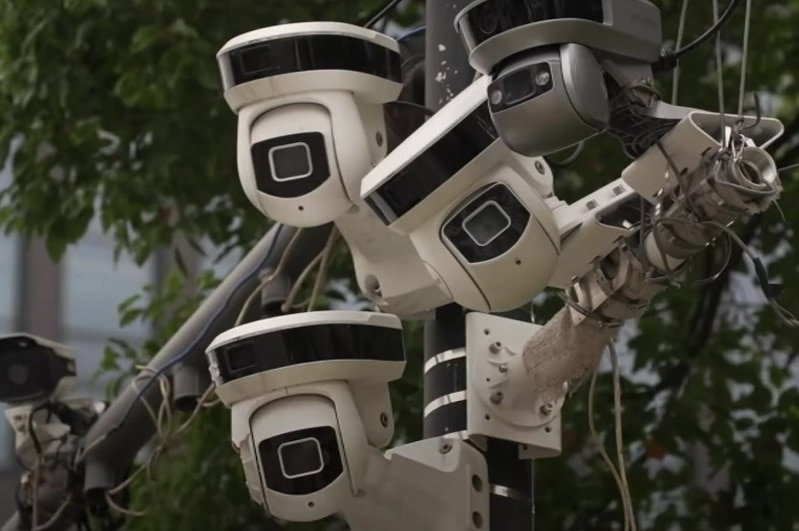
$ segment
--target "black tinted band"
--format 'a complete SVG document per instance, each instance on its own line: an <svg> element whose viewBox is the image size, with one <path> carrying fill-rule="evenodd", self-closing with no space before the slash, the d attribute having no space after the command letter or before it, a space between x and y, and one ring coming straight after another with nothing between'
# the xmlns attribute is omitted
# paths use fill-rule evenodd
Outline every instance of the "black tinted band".
<svg viewBox="0 0 799 531"><path fill-rule="evenodd" d="M568 18L585 20L602 23L605 19L601 0L582 0L578 2L571 0L485 0L460 14L456 22L458 29L469 47L473 48L495 36L512 29L533 23Z"/></svg>
<svg viewBox="0 0 799 531"><path fill-rule="evenodd" d="M407 213L456 174L491 145L498 137L486 102L473 111L441 138L389 179L365 199L366 203L385 224L389 225Z"/></svg>
<svg viewBox="0 0 799 531"><path fill-rule="evenodd" d="M308 132L276 137L253 144L250 149L255 176L257 189L264 194L285 199L300 197L317 189L327 181L331 175L327 151L323 134L318 132ZM274 173L280 169L275 167L274 153L285 146L303 146L308 158L307 163L309 171L299 178L282 178Z"/></svg>
<svg viewBox="0 0 799 531"><path fill-rule="evenodd" d="M468 200L464 204L451 219L444 224L442 234L461 254L471 264L487 261L499 257L515 246L521 238L531 219L531 214L507 186L503 184L493 184ZM464 221L487 202L493 202L506 214L509 220L509 225L501 234L486 245L481 246L476 243L464 228Z"/></svg>
<svg viewBox="0 0 799 531"><path fill-rule="evenodd" d="M218 59L224 90L252 81L280 75L308 71L331 70L343 70L363 73L400 83L401 79L401 62L399 53L380 45L355 37L340 35L303 35L274 39L250 44L230 51L222 55Z"/></svg>
<svg viewBox="0 0 799 531"><path fill-rule="evenodd" d="M239 340L221 347L209 353L209 357L218 364L218 377L214 378L217 386L251 375L300 364L324 361L349 360L405 362L405 358L402 331L398 329L364 325L342 324L321 324L274 331Z"/></svg>

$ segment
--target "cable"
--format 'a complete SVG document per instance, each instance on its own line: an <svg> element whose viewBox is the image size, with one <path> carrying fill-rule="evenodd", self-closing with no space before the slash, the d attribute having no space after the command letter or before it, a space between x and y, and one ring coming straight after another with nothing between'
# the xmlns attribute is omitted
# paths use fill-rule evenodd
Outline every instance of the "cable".
<svg viewBox="0 0 799 531"><path fill-rule="evenodd" d="M265 287L275 279L283 270L303 229L298 229L289 242L279 262L273 271L268 274L259 284L256 288L248 297L243 304L233 326L239 326L243 321L252 304L261 293Z"/></svg>
<svg viewBox="0 0 799 531"><path fill-rule="evenodd" d="M624 530L629 531L630 527L629 514L627 507L627 501L622 480L616 467L603 445L597 431L594 418L594 406L596 391L596 383L599 369L598 364L593 371L589 386L588 397L588 417L589 431L593 440L597 446L598 451L603 461L609 469L617 486L621 499L624 522Z"/></svg>
<svg viewBox="0 0 799 531"><path fill-rule="evenodd" d="M118 430L124 423L132 410L135 403L142 399L144 394L155 379L150 379L145 384L123 414L118 422L110 428L107 432L85 447L77 458L79 462L86 456L88 452L105 440L111 434ZM170 369L190 356L194 350L194 345L188 345L185 350L166 363L160 368L155 371L155 375L163 375ZM224 302L219 306L213 316L207 320L204 326L197 337L201 337L205 335L214 322L222 315L234 295L233 289L228 295ZM287 226L283 224L279 223L265 256L264 261L269 259L275 249L281 233ZM259 262L256 268L248 273L244 278L249 278L254 275L258 274L262 262Z"/></svg>
<svg viewBox="0 0 799 531"><path fill-rule="evenodd" d="M425 25L412 29L401 35L396 39L399 44L417 35L426 31L426 27Z"/></svg>
<svg viewBox="0 0 799 531"><path fill-rule="evenodd" d="M380 8L375 11L371 14L366 17L366 22L362 23L363 27L371 29L375 24L385 17L400 4L403 0L390 0Z"/></svg>
<svg viewBox="0 0 799 531"><path fill-rule="evenodd" d="M745 7L744 33L742 46L741 69L741 73L739 85L738 115L742 118L747 74L750 29L751 21L752 0L746 0Z"/></svg>
<svg viewBox="0 0 799 531"><path fill-rule="evenodd" d="M318 272L308 301L307 307L305 311L312 311L317 298L326 280L329 263L332 252L338 239L338 232L335 227L331 232L327 243L324 249Z"/></svg>
<svg viewBox="0 0 799 531"><path fill-rule="evenodd" d="M678 59L701 46L716 35L730 19L741 2L741 0L731 0L724 12L705 33L684 47L678 49L675 53L675 57Z"/></svg>
<svg viewBox="0 0 799 531"><path fill-rule="evenodd" d="M687 12L690 0L682 0L682 4L678 28L677 40L675 45L677 50L681 48L684 35L685 24L687 19ZM676 106L678 98L680 76L681 70L678 62L674 69L672 81L672 91L671 104Z"/></svg>

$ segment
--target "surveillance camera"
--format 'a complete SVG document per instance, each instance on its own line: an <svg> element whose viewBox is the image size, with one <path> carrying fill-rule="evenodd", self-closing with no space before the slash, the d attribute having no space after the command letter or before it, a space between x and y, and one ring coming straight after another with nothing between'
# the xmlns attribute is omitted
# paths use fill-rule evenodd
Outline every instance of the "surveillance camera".
<svg viewBox="0 0 799 531"><path fill-rule="evenodd" d="M290 521L314 521L337 513L356 495L363 484L369 460L391 441L393 434L393 421L388 383L401 377L406 364L400 319L380 312L322 311L276 317L242 325L220 334L207 349L209 367L218 397L231 411L232 442L241 459L251 497L278 518Z"/></svg>
<svg viewBox="0 0 799 531"><path fill-rule="evenodd" d="M400 55L397 42L385 35L353 25L330 22L288 24L260 29L237 36L225 44L217 55L227 103L238 116L237 162L240 181L247 197L262 213L275 220L298 227L318 226L332 221L349 210L358 194L361 178L386 152L386 135L382 104L396 100L402 88Z"/></svg>
<svg viewBox="0 0 799 531"><path fill-rule="evenodd" d="M421 258L459 304L472 310L490 312L514 309L528 302L547 285L557 262L560 245L558 228L551 210L557 200L552 194L552 173L543 158L526 157L513 152L500 140L490 118L486 97L488 78L481 77L447 104L396 148L364 178L361 193L364 201L385 225L410 237Z"/></svg>
<svg viewBox="0 0 799 531"><path fill-rule="evenodd" d="M611 100L606 83L606 73L623 87L652 78L651 65L660 58L662 42L660 10L647 0L588 0L581 2L518 0L478 0L465 7L456 17L456 27L469 54L469 63L479 72L492 77L487 89L491 116L503 140L514 151L530 156L544 155L570 147L608 129L611 124Z"/></svg>
<svg viewBox="0 0 799 531"><path fill-rule="evenodd" d="M13 405L36 402L63 395L74 387L76 372L75 353L66 346L33 335L22 333L16 333L0 337L0 401Z"/></svg>

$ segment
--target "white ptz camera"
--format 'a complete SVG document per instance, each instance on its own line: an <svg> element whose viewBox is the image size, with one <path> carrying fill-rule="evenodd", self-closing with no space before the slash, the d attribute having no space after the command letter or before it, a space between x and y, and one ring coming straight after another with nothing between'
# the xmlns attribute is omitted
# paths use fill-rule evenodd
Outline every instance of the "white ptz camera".
<svg viewBox="0 0 799 531"><path fill-rule="evenodd" d="M309 22L280 25L256 30L237 36L226 43L217 54L227 103L238 116L237 156L239 177L247 197L265 215L280 222L299 227L316 226L331 222L351 208L353 198L358 197L360 180L385 153L385 129L382 104L396 100L402 90L399 49L396 41L383 34L348 24L329 22Z"/></svg>
<svg viewBox="0 0 799 531"><path fill-rule="evenodd" d="M51 398L61 398L73 390L76 378L75 352L67 346L34 335L23 333L15 333L0 337L0 401L12 405L41 402Z"/></svg>
<svg viewBox="0 0 799 531"><path fill-rule="evenodd" d="M546 286L556 264L560 246L559 232L551 211L558 202L552 194L552 173L543 158L524 157L508 149L499 138L491 122L486 99L487 78L481 77L447 104L398 146L364 178L361 193L365 202L386 226L409 237L432 274L444 284L456 302L472 310L491 312L514 309L528 302Z"/></svg>
<svg viewBox="0 0 799 531"><path fill-rule="evenodd" d="M314 521L341 511L363 487L369 462L391 441L394 428L388 383L401 377L405 366L405 356L400 319L380 312L322 311L282 316L249 323L229 330L218 336L207 349L210 371L219 398L231 411L232 442L241 459L250 496L276 517L290 521Z"/></svg>
<svg viewBox="0 0 799 531"><path fill-rule="evenodd" d="M452 300L442 284L429 274L408 238L386 229L360 200L360 180L387 152L387 137L383 103L395 101L402 89L400 56L397 42L385 35L348 24L329 22L287 24L258 30L235 37L217 53L227 102L238 115L238 173L247 198L267 217L298 227L317 226L334 221L350 248L359 289L382 311L407 316L435 308Z"/></svg>
<svg viewBox="0 0 799 531"><path fill-rule="evenodd" d="M456 26L469 55L469 62L474 69L491 77L488 93L491 116L506 144L513 150L530 156L543 155L562 150L609 129L628 130L636 124L613 118L612 101L617 91L607 82L623 87L652 78L652 64L660 58L662 42L660 10L648 0L587 0L579 2L524 0L478 0L471 3L456 16Z"/></svg>

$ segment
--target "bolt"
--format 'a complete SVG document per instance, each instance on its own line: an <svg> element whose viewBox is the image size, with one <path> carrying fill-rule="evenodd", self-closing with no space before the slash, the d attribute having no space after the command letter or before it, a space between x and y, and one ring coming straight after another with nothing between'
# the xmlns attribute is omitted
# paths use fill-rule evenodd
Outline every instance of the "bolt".
<svg viewBox="0 0 799 531"><path fill-rule="evenodd" d="M534 165L536 170L541 174L543 174L545 173L545 169L543 163L540 161L536 161Z"/></svg>
<svg viewBox="0 0 799 531"><path fill-rule="evenodd" d="M549 415L552 411L554 407L552 403L547 403L543 405L542 405L540 409L542 414L545 415Z"/></svg>
<svg viewBox="0 0 799 531"><path fill-rule="evenodd" d="M490 97L490 102L495 105L500 104L503 98L503 94L502 91L498 90L495 90L491 92Z"/></svg>
<svg viewBox="0 0 799 531"><path fill-rule="evenodd" d="M500 373L507 373L509 369L508 368L507 364L503 364L498 367Z"/></svg>
<svg viewBox="0 0 799 531"><path fill-rule="evenodd" d="M598 207L598 203L594 200L589 200L586 204L586 206L588 210L592 210Z"/></svg>
<svg viewBox="0 0 799 531"><path fill-rule="evenodd" d="M500 352L502 348L502 343L498 341L494 341L489 347L490 352L494 354L496 354Z"/></svg>
<svg viewBox="0 0 799 531"><path fill-rule="evenodd" d="M550 82L551 78L550 72L542 71L537 74L535 78L536 82L539 86L544 86Z"/></svg>
<svg viewBox="0 0 799 531"><path fill-rule="evenodd" d="M497 391L492 394L490 398L491 402L495 404L499 404L504 399L504 395L501 391Z"/></svg>

